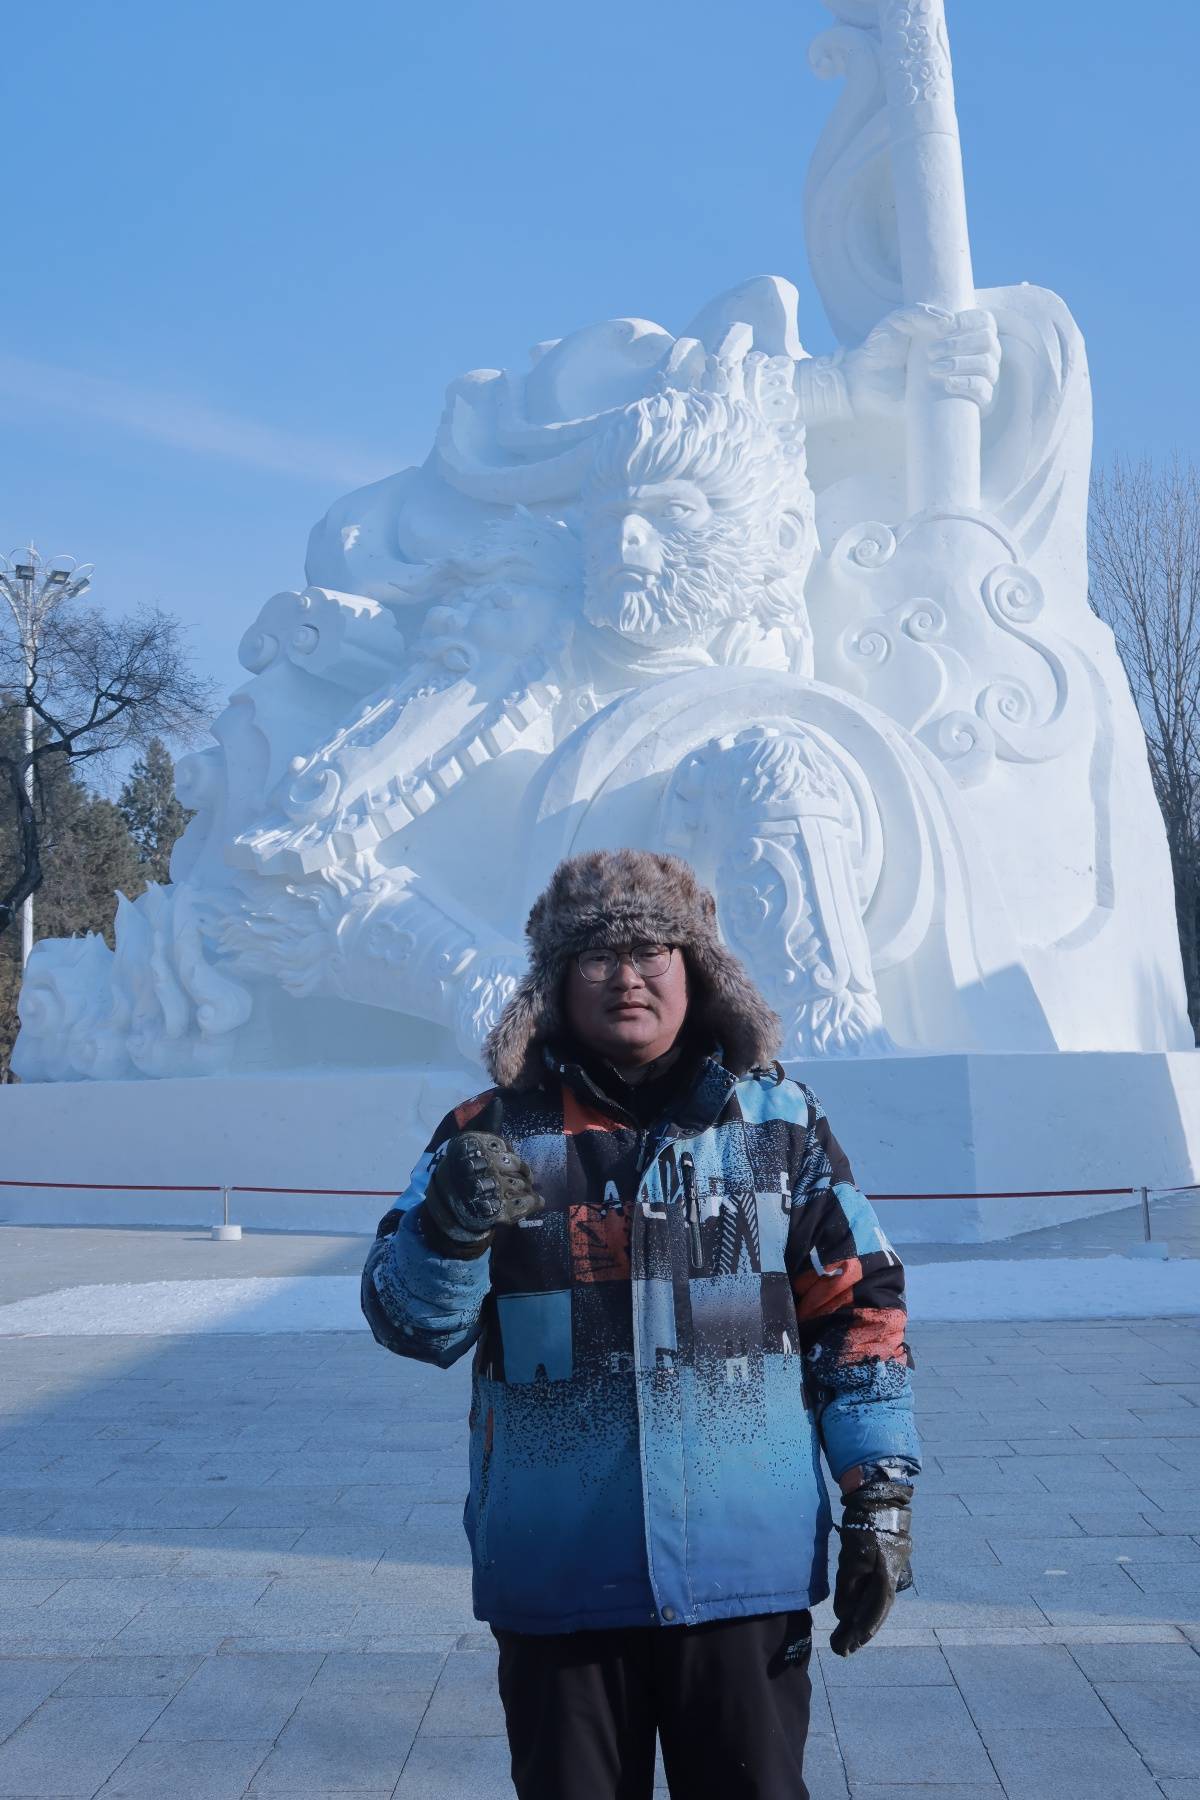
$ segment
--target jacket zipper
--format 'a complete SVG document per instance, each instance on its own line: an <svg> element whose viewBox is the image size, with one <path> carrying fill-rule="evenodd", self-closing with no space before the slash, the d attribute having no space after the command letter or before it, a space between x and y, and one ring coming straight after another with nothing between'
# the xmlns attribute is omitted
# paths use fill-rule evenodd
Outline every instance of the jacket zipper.
<svg viewBox="0 0 1200 1800"><path fill-rule="evenodd" d="M704 1268L704 1256L699 1205L696 1191L695 1168L694 1159L690 1152L684 1151L680 1158L681 1176L684 1196L685 1214L689 1228L692 1272L701 1272Z"/></svg>

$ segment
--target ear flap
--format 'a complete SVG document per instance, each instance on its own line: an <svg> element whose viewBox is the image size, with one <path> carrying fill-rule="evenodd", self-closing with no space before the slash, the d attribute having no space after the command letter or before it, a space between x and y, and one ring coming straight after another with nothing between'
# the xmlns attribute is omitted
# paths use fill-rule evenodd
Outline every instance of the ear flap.
<svg viewBox="0 0 1200 1800"><path fill-rule="evenodd" d="M726 1066L735 1074L744 1074L751 1069L770 1065L778 1054L782 1036L782 1022L759 991L740 960L714 937L701 945L692 945L688 950L690 964L698 978L703 1021L720 1043Z"/></svg>
<svg viewBox="0 0 1200 1800"><path fill-rule="evenodd" d="M558 1010L551 982L546 973L540 968L530 971L517 987L485 1041L482 1058L498 1087L505 1088L522 1088L536 1085L539 1073L534 1053L536 1045L550 1035L557 1023Z"/></svg>

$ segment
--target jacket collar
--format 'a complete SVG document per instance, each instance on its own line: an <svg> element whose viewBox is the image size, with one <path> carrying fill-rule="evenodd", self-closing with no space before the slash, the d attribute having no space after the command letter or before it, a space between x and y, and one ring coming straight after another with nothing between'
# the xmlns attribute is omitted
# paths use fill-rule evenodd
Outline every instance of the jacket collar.
<svg viewBox="0 0 1200 1800"><path fill-rule="evenodd" d="M723 1063L719 1046L714 1046L711 1053L702 1055L691 1081L666 1102L663 1115L649 1127L663 1143L677 1137L699 1135L717 1122L736 1086L737 1078ZM542 1051L543 1061L548 1073L569 1086L581 1097L637 1129L638 1121L603 1089L580 1061L559 1053L551 1044L545 1044Z"/></svg>

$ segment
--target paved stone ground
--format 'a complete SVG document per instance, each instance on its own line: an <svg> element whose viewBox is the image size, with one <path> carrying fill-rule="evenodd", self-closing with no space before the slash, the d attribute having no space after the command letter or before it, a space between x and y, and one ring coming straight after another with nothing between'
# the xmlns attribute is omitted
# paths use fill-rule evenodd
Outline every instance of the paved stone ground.
<svg viewBox="0 0 1200 1800"><path fill-rule="evenodd" d="M278 1795L290 1800L511 1800L489 1635L472 1619L461 1517L467 1377L404 1364L353 1334L0 1340L0 1800L227 1800ZM1118 1800L1200 1800L1200 1319L1117 1323L929 1325L913 1329L928 1467L919 1488L917 1591L901 1598L880 1641L849 1663L820 1655L808 1767L813 1800ZM42 1231L0 1230L4 1299L82 1280L211 1274L345 1273L362 1241L254 1239L233 1250L192 1234Z"/></svg>

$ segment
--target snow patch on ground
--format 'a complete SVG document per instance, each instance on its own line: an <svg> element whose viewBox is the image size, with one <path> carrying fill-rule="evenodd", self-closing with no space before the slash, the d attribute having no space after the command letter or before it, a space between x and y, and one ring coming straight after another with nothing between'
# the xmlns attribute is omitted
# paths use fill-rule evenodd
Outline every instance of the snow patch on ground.
<svg viewBox="0 0 1200 1800"><path fill-rule="evenodd" d="M0 1336L165 1335L196 1333L255 1333L366 1330L365 1322L359 1308L359 1278L302 1276L195 1279L122 1284L100 1284L70 1287L0 1306Z"/></svg>
<svg viewBox="0 0 1200 1800"><path fill-rule="evenodd" d="M0 1336L146 1335L347 1331L366 1330L359 1306L359 1278L302 1276L281 1278L227 1278L77 1286L0 1306ZM914 1321L1030 1320L1155 1317L1200 1314L1200 1260L1147 1261L1111 1256L1098 1258L953 1261L914 1266L907 1271L909 1308Z"/></svg>
<svg viewBox="0 0 1200 1800"><path fill-rule="evenodd" d="M906 1271L907 1306L914 1321L1040 1320L1159 1317L1200 1314L1200 1260L1187 1258L1159 1261L1113 1256L1098 1257L967 1260L909 1266Z"/></svg>

